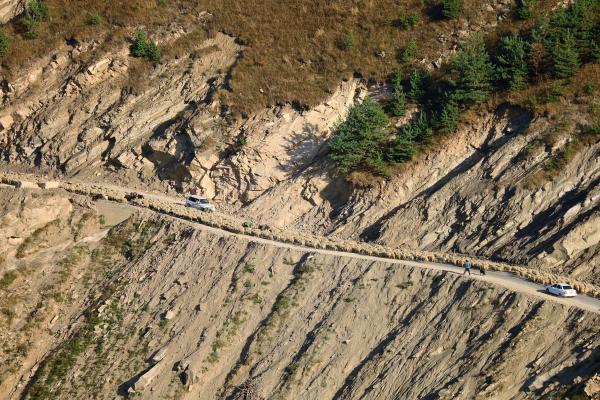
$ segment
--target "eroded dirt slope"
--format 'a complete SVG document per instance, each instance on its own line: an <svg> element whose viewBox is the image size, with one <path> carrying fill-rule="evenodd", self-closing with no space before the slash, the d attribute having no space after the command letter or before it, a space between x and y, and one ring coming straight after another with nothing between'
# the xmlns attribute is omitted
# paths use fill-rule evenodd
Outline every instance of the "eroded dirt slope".
<svg viewBox="0 0 600 400"><path fill-rule="evenodd" d="M54 341L55 347L25 376L12 396L30 398L74 398L91 395L101 399L135 394L144 398L303 398L491 398L537 398L544 393L581 391L598 368L598 315L514 293L447 273L282 249L196 230L191 226L143 214L113 229L99 245L86 267L105 272L86 295L82 317L66 319Z"/></svg>

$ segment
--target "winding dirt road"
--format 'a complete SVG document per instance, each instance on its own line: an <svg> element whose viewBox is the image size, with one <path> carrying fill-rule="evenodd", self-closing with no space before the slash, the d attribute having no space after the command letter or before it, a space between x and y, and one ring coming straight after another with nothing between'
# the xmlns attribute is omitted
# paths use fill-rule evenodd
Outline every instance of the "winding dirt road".
<svg viewBox="0 0 600 400"><path fill-rule="evenodd" d="M165 212L161 212L151 207L138 204L131 204L108 200L96 200L95 202L100 213L104 214L108 222L115 224L125 219L137 209L145 209L187 222L203 230L222 236L234 236L246 240L299 251L353 258L369 261L378 261L387 263L429 269L463 275L463 269L455 265L434 262L402 260L380 256L361 254L354 252L325 249L288 243L283 241L259 237L207 225ZM523 293L600 314L600 299L581 294L574 298L560 298L549 295L544 292L544 286L530 281L511 273L496 271L487 271L486 275L481 276L477 270L473 270L471 275L464 278L480 280L518 292ZM130 194L134 192L142 195L144 199L152 199L183 207L184 198L145 192L129 188L124 188L113 185L93 183L88 185L96 189L103 188L109 191L120 193L121 195ZM69 182L58 182L63 185L69 185ZM225 214L221 214L225 218L232 218Z"/></svg>
<svg viewBox="0 0 600 400"><path fill-rule="evenodd" d="M254 242L298 251L359 259L367 261L377 261L392 264L441 271L463 275L464 270L457 266L446 264L426 262L406 261L333 250L320 249L286 243L228 231L179 218L176 218L193 225L199 229L221 236L232 236ZM513 291L526 294L593 312L600 313L600 299L581 294L573 298L562 298L549 295L544 290L544 286L524 279L510 273L497 271L486 271L486 275L479 275L479 270L472 270L470 276L465 276L464 279L475 279L506 288ZM115 210L119 213L119 219L124 220L140 207L127 204L121 204L104 200L96 202L99 212L114 220ZM172 199L178 203L182 203L181 199ZM129 214L123 211L129 209Z"/></svg>

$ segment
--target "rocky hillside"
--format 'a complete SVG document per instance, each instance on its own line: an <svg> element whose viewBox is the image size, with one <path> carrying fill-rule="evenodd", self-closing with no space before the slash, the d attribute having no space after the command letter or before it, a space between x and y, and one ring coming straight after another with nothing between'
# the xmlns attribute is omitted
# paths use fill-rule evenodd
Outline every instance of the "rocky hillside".
<svg viewBox="0 0 600 400"><path fill-rule="evenodd" d="M3 293L17 293L21 280L59 272L63 280L51 301L54 316L51 321L33 318L38 327L49 326L42 347L14 349L16 357L26 356L1 383L9 398L114 398L115 394L151 398L225 398L236 399L285 398L431 398L454 399L487 398L510 399L582 393L591 387L587 380L598 372L599 316L445 273L287 250L197 230L192 226L144 214L115 227L100 242L76 245L66 273L59 270L67 261L56 263L44 274L36 268L26 274L21 266L14 282L3 282ZM5 333L16 336L27 314L18 311L11 320L3 319ZM20 300L24 310L36 303L27 295ZM92 281L86 271L95 271Z"/></svg>
<svg viewBox="0 0 600 400"><path fill-rule="evenodd" d="M600 79L598 64L586 65L552 102L527 109L523 107L533 96L526 90L498 98L466 115L455 133L437 138L437 143L384 179L361 178L348 180L338 174L328 156L328 141L336 124L344 118L350 106L369 95L384 102L390 97L390 87L353 78L337 84L326 100L311 108L281 103L233 120L223 93L236 84L233 75L249 48L223 33L202 34L187 24L156 32L166 57L157 65L132 57L127 43L113 44L108 52L105 42L72 40L61 43L52 53L33 61L20 75L3 80L0 120L0 147L5 169L39 171L156 190L162 192L199 192L215 200L222 210L276 226L419 249L460 252L509 262L530 264L598 283L599 238L598 137L579 137L590 124L597 98L593 88ZM443 64L429 64L440 54L446 61L465 34L482 28L503 30L502 24L483 25L466 15L455 24L434 24L440 47L429 47L420 65L441 73ZM499 21L504 21L511 7L501 2L484 8ZM194 27L214 28L214 16L203 11L193 18ZM413 107L400 125L418 110Z"/></svg>
<svg viewBox="0 0 600 400"><path fill-rule="evenodd" d="M120 197L137 190L168 201L165 210L172 209L174 197L200 193L216 204L218 212L209 217L227 224L255 223L251 229L382 244L402 255L418 250L503 261L572 278L580 282L600 286L600 1L412 0L297 2L283 6L280 1L88 0L0 0L0 173L35 173L41 182L61 181L68 187L119 188ZM0 398L21 399L89 398L342 399L369 398L443 399L586 398L600 392L599 315L444 272L291 250L219 233L141 209L129 218L146 197L122 206L55 188L40 190L0 189ZM375 163L343 171L333 145L342 128L363 104L372 105L380 124L354 136L377 138L349 156L359 159L376 149Z"/></svg>

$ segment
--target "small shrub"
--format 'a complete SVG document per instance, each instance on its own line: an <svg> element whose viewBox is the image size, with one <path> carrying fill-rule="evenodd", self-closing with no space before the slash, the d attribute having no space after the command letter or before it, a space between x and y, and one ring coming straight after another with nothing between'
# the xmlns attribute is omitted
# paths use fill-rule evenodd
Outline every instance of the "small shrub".
<svg viewBox="0 0 600 400"><path fill-rule="evenodd" d="M248 273L252 273L256 270L255 269L254 265L246 263L244 266L244 272Z"/></svg>
<svg viewBox="0 0 600 400"><path fill-rule="evenodd" d="M463 0L443 0L441 7L442 15L447 19L454 19L458 17L462 12L464 8L464 4Z"/></svg>
<svg viewBox="0 0 600 400"><path fill-rule="evenodd" d="M396 71L392 80L393 97L391 107L391 111L393 115L397 117L403 117L406 113L406 96L402 84L402 71L400 69L396 70Z"/></svg>
<svg viewBox="0 0 600 400"><path fill-rule="evenodd" d="M95 26L97 26L102 25L104 21L103 17L99 14L94 14L89 20L89 24Z"/></svg>
<svg viewBox="0 0 600 400"><path fill-rule="evenodd" d="M247 143L247 138L245 135L241 135L237 138L236 143L236 145L240 147L242 147L246 145Z"/></svg>
<svg viewBox="0 0 600 400"><path fill-rule="evenodd" d="M408 161L413 157L417 150L416 145L420 142L427 142L433 136L433 131L425 114L426 113L421 112L416 119L405 124L398 130L396 137L389 146L386 153L386 160L396 163L402 163Z"/></svg>
<svg viewBox="0 0 600 400"><path fill-rule="evenodd" d="M298 367L298 363L294 362L286 367L285 370L286 374L288 375L292 375L297 371Z"/></svg>
<svg viewBox="0 0 600 400"><path fill-rule="evenodd" d="M407 131L400 129L396 137L392 142L389 147L386 156L387 160L393 162L398 163L402 163L410 160L415 155L416 151L416 146L413 138L408 135L409 131Z"/></svg>
<svg viewBox="0 0 600 400"><path fill-rule="evenodd" d="M135 57L146 58L151 61L157 62L160 61L161 55L160 49L158 47L154 42L150 40L145 32L137 32L132 48L132 53Z"/></svg>
<svg viewBox="0 0 600 400"><path fill-rule="evenodd" d="M347 51L353 48L355 43L354 35L352 32L348 32L341 40L339 46L342 50Z"/></svg>
<svg viewBox="0 0 600 400"><path fill-rule="evenodd" d="M532 17L533 15L533 9L535 1L536 0L519 0L518 3L516 14L517 18L521 20L526 20Z"/></svg>
<svg viewBox="0 0 600 400"><path fill-rule="evenodd" d="M455 131L458 126L460 119L460 109L457 103L451 99L445 103L440 114L438 122L438 129L442 132L447 133L451 133Z"/></svg>
<svg viewBox="0 0 600 400"><path fill-rule="evenodd" d="M28 3L25 10L26 16L34 19L40 21L46 20L48 18L49 14L48 8L44 2L40 0L35 0Z"/></svg>
<svg viewBox="0 0 600 400"><path fill-rule="evenodd" d="M402 15L397 19L396 24L398 27L407 28L413 26L419 22L420 20L419 16L415 13L411 13L407 15Z"/></svg>
<svg viewBox="0 0 600 400"><path fill-rule="evenodd" d="M584 93L589 96L593 95L598 89L598 87L593 83L586 83L584 87Z"/></svg>
<svg viewBox="0 0 600 400"><path fill-rule="evenodd" d="M17 278L17 274L13 271L7 271L0 279L0 289L5 289Z"/></svg>
<svg viewBox="0 0 600 400"><path fill-rule="evenodd" d="M282 296L275 305L274 307L275 311L281 313L287 309L291 306L290 300L287 296Z"/></svg>
<svg viewBox="0 0 600 400"><path fill-rule="evenodd" d="M591 133L596 135L600 135L600 115L599 115L597 116L596 117L594 123L591 125L590 130Z"/></svg>
<svg viewBox="0 0 600 400"><path fill-rule="evenodd" d="M555 102L565 95L565 89L561 81L556 81L551 85L548 91L546 99L547 102Z"/></svg>
<svg viewBox="0 0 600 400"><path fill-rule="evenodd" d="M409 77L409 87L407 95L408 99L416 103L421 103L425 95L425 89L430 81L430 77L424 70L414 69L411 73Z"/></svg>
<svg viewBox="0 0 600 400"><path fill-rule="evenodd" d="M405 137L411 137L415 142L422 143L426 143L432 138L433 134L433 130L429 120L425 112L420 112L416 118L412 121L405 125L400 129L405 131Z"/></svg>
<svg viewBox="0 0 600 400"><path fill-rule="evenodd" d="M1 29L0 30L0 57L4 57L8 55L9 54L10 46L10 39L6 33Z"/></svg>
<svg viewBox="0 0 600 400"><path fill-rule="evenodd" d="M29 38L36 38L39 34L39 27L40 23L48 19L49 13L48 9L44 2L40 0L35 0L30 2L26 5L24 14L24 18L23 22L25 27L25 36Z"/></svg>
<svg viewBox="0 0 600 400"><path fill-rule="evenodd" d="M566 143L565 146L561 149L554 155L550 157L544 166L544 169L547 175L551 176L560 171L568 164L577 152L579 148L579 143L576 137L572 136Z"/></svg>
<svg viewBox="0 0 600 400"><path fill-rule="evenodd" d="M401 57L403 62L408 62L412 60L417 57L418 51L418 47L416 41L412 38L411 38L408 43L405 49L403 50L402 57Z"/></svg>

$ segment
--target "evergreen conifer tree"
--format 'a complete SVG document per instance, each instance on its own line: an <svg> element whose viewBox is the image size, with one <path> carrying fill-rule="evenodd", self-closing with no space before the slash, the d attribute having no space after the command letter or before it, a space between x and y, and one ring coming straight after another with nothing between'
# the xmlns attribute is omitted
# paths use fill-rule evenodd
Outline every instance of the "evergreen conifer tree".
<svg viewBox="0 0 600 400"><path fill-rule="evenodd" d="M570 31L566 31L563 36L562 39L555 44L552 50L553 74L558 79L568 78L574 75L580 66L580 61L575 39L573 35Z"/></svg>

